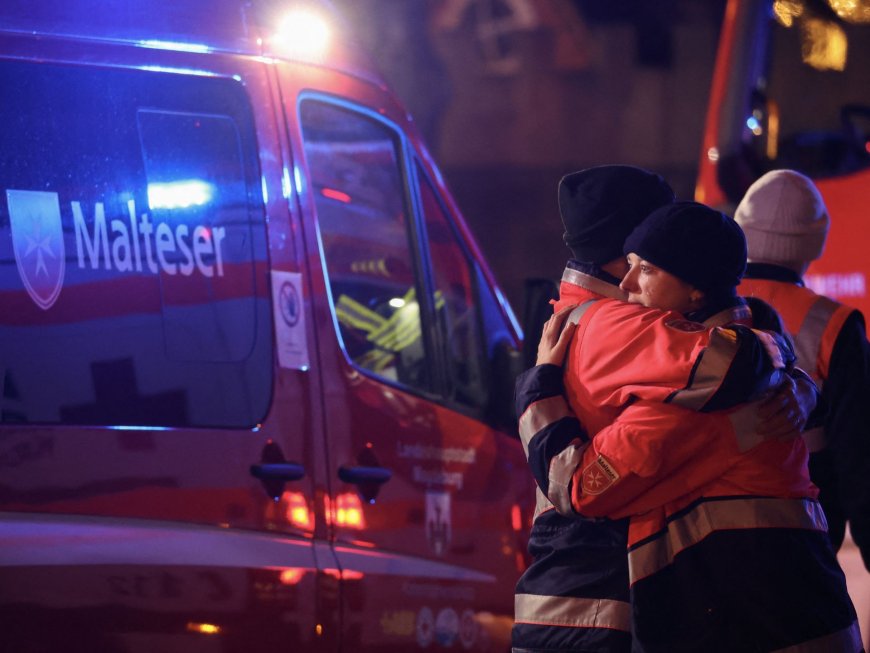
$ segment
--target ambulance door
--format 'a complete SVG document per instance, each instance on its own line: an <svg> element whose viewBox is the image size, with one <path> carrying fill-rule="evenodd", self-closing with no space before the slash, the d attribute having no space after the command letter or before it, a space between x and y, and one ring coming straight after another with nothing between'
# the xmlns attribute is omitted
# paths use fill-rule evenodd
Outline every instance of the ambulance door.
<svg viewBox="0 0 870 653"><path fill-rule="evenodd" d="M489 357L500 339L516 344L495 292L450 215L433 171L426 166L405 134L404 114L373 86L337 77L332 85L320 75L316 81L324 92L303 91L292 108L304 148L296 185L306 214L305 238L310 260L325 418L331 491L327 499L342 594L342 649L349 651L403 651L443 647L480 651L507 649L513 606L513 588L522 562L520 531L524 530L518 502L529 495L528 486L514 476L526 473L519 443L487 425L483 418L489 392Z"/></svg>

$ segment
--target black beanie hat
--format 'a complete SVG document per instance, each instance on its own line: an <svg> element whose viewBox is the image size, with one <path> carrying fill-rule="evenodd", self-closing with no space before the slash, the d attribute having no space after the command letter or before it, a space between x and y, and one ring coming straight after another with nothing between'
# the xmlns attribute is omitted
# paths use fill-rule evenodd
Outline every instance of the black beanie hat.
<svg viewBox="0 0 870 653"><path fill-rule="evenodd" d="M624 249L625 254L632 252L649 262L708 294L731 294L745 273L747 253L745 237L741 229L733 219L718 211L699 203L688 201L679 201L656 210L645 219L626 239Z"/></svg>
<svg viewBox="0 0 870 653"><path fill-rule="evenodd" d="M564 240L577 261L601 265L622 257L624 239L644 218L656 209L674 201L674 192L661 176L638 167L623 165L603 165L572 173L562 178L559 184L558 197L560 212L565 229Z"/></svg>

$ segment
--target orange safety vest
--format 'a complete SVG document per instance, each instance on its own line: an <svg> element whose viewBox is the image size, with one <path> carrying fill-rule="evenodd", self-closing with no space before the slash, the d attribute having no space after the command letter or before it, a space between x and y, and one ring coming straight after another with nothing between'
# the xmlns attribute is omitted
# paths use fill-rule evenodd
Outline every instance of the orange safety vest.
<svg viewBox="0 0 870 653"><path fill-rule="evenodd" d="M595 437L575 441L550 460L547 498L564 514L608 515L631 514L628 558L632 597L634 633L644 650L770 650L795 645L809 651L857 651L861 647L857 621L827 537L825 520L806 470L807 450L803 439L761 442L755 431L755 407L751 405L727 412L700 414L678 408L703 406L710 387L698 393L709 370L728 368L707 343L700 353L679 336L693 364L683 385L673 385L686 371L684 359L673 363L669 340L674 335L711 333L708 328L681 320L676 314L646 321L644 310L604 299L590 304L579 321L566 365L565 381L571 406ZM554 396L530 406L519 421L524 442L557 421L567 408ZM563 282L561 304L576 303L583 293ZM655 376L665 380L656 388Z"/></svg>
<svg viewBox="0 0 870 653"><path fill-rule="evenodd" d="M788 282L765 279L744 278L738 290L744 296L756 297L773 306L781 315L786 330L794 339L797 366L805 370L821 388L828 377L830 360L835 342L846 320L855 309L818 294L807 288ZM823 427L805 431L804 438L811 452L819 451L825 447Z"/></svg>
<svg viewBox="0 0 870 653"><path fill-rule="evenodd" d="M577 303L581 312L565 366L565 386L568 403L588 433L595 433L612 424L627 406L642 399L699 411L718 391L738 358L744 354L733 331L719 326L751 319L748 309L744 305L727 311L727 316L705 326L685 319L680 313L653 309L597 296L601 282L568 267L564 273L556 309ZM579 450L567 450L550 461L550 481L546 501L538 504L538 513L554 505L563 515L571 512L571 479L578 462ZM520 423L521 434L533 435L537 429L535 424L547 422L566 409L560 396L531 407ZM763 342L777 374L786 368L780 350L771 334L756 331L756 339ZM734 445L744 449L752 445L742 442Z"/></svg>

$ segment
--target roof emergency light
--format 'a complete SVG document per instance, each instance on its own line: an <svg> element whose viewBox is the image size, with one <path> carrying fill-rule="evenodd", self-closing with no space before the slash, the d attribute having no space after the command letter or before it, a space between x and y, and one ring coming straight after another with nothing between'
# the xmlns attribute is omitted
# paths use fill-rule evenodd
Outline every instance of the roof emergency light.
<svg viewBox="0 0 870 653"><path fill-rule="evenodd" d="M273 47L285 54L306 59L316 59L325 53L331 41L332 32L328 23L321 14L310 8L302 7L288 12L280 22L270 41Z"/></svg>

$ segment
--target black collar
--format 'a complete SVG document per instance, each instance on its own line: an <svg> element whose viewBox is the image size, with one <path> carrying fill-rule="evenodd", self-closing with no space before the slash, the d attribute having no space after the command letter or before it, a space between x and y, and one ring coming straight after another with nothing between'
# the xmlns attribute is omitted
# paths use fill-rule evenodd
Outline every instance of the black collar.
<svg viewBox="0 0 870 653"><path fill-rule="evenodd" d="M752 279L765 279L795 284L799 286L803 287L804 283L800 275L793 270L779 265L764 263L748 263L744 277Z"/></svg>

